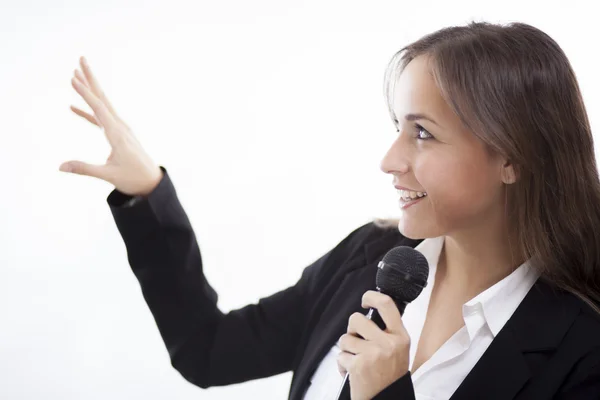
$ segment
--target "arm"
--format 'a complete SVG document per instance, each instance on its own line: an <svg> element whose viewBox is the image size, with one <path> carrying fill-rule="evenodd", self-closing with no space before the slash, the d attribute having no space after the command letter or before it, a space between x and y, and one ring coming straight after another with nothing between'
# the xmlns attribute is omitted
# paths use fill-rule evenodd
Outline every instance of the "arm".
<svg viewBox="0 0 600 400"><path fill-rule="evenodd" d="M291 369L305 324L306 312L320 286L324 284L318 278L328 265L337 266L352 246L347 245L356 230L337 246L304 270L300 279L295 285L243 308L225 314L217 308L217 295L204 276L202 260L196 238L187 216L177 198L175 189L165 169L161 167L165 175L151 195L127 207L122 206L132 198L114 190L107 199L119 230L124 240L130 265L141 286L144 297L153 315L170 356L172 365L190 382L203 388L241 382L285 372Z"/></svg>

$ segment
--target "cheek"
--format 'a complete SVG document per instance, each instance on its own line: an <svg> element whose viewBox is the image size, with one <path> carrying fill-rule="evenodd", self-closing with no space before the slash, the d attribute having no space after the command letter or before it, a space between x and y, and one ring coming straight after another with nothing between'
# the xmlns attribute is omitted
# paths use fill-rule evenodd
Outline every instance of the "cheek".
<svg viewBox="0 0 600 400"><path fill-rule="evenodd" d="M444 158L440 157L428 160L427 164L415 165L415 176L420 183L427 191L429 199L429 220L428 225L435 225L443 230L455 229L477 219L490 208L495 197L495 182L493 178L492 168L485 159L476 156L466 157L453 156Z"/></svg>

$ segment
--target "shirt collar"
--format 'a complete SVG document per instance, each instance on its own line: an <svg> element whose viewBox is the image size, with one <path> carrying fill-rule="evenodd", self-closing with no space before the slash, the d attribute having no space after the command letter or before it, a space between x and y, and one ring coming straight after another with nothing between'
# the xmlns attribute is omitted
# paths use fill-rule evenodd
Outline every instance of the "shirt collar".
<svg viewBox="0 0 600 400"><path fill-rule="evenodd" d="M539 276L539 274L531 265L530 260L527 260L506 277L467 302L463 309L480 304L485 319L492 333L495 337L506 323L527 294Z"/></svg>
<svg viewBox="0 0 600 400"><path fill-rule="evenodd" d="M491 332L495 337L508 320L540 275L530 264L530 260L527 260L506 277L468 301L463 306L463 318L471 336L477 328L468 323L474 320L471 316L476 315L480 316L488 326ZM429 265L429 273L427 284L431 290L435 281L435 276L439 259L445 238L443 235L435 238L428 238L422 241L415 249L421 252L427 260Z"/></svg>

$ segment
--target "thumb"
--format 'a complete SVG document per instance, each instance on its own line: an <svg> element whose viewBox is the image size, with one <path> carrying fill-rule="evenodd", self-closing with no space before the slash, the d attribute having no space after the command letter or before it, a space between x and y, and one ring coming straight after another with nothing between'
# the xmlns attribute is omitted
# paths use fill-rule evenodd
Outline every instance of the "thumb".
<svg viewBox="0 0 600 400"><path fill-rule="evenodd" d="M109 167L105 165L94 165L79 161L70 161L62 164L59 168L60 171L65 172L98 178L102 180L109 181L110 178Z"/></svg>

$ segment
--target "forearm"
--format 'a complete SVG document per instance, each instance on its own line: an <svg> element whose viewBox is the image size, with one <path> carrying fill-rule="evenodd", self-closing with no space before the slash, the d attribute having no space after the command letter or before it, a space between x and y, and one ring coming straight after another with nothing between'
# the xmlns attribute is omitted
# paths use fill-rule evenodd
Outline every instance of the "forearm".
<svg viewBox="0 0 600 400"><path fill-rule="evenodd" d="M169 176L166 174L153 192L130 207L124 207L124 203L131 198L114 190L107 200L125 244L130 265L141 286L143 296L151 311L170 356L173 366L178 369L179 364L187 364L182 358L194 358L194 374L196 378L204 381L195 383L201 386L209 386L210 352L214 335L224 314L217 308L217 295L204 276L202 260L196 238L188 218L179 201ZM190 346L190 341L203 344L194 346L195 354L184 354L182 349Z"/></svg>

